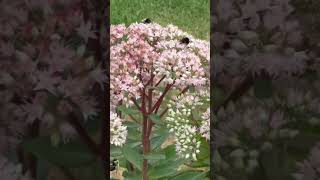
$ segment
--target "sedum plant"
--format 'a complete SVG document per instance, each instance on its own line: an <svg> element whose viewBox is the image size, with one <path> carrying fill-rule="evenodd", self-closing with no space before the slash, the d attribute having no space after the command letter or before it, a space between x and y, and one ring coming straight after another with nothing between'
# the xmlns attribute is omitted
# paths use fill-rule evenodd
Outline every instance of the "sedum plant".
<svg viewBox="0 0 320 180"><path fill-rule="evenodd" d="M209 135L209 43L195 38L172 25L162 26L147 19L140 23L134 23L128 26L122 24L116 25L111 25L110 40L111 47L110 56L111 60L110 65L111 116L111 136L110 143L114 145L111 151L111 158L119 160L120 166L126 169L124 176L128 178L136 177L138 179L160 179L177 178L185 176L203 178L208 177L209 155L208 145ZM192 168L197 166L206 168L198 170Z"/></svg>

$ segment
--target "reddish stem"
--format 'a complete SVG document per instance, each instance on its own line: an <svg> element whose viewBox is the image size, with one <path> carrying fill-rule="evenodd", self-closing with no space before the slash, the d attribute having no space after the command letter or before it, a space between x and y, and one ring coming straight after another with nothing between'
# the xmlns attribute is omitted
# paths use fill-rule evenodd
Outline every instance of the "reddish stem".
<svg viewBox="0 0 320 180"><path fill-rule="evenodd" d="M167 85L164 91L159 98L156 103L152 106L153 101L152 94L153 96L152 91L154 89L150 88L148 91L148 94L146 94L146 88L149 84L153 85L154 76L153 76L151 71L151 78L144 87L141 92L141 99L142 97L141 108L139 105L136 101L135 99L132 99L135 105L139 108L142 113L143 117L142 143L143 147L143 155L147 155L150 151L151 147L150 142L150 137L152 129L154 123L150 120L149 116L152 112L157 113L164 98L167 93L171 88L174 85L175 81L171 84ZM148 180L148 160L144 158L143 162L142 173L142 179L144 180ZM165 77L161 78L156 85L157 86ZM165 110L162 115L167 111L168 110ZM146 100L148 100L147 104Z"/></svg>
<svg viewBox="0 0 320 180"><path fill-rule="evenodd" d="M150 83L152 86L154 76L152 73L151 77L145 86L148 86Z"/></svg>
<svg viewBox="0 0 320 180"><path fill-rule="evenodd" d="M86 0L83 0L79 3L81 3L81 6L83 14L84 21L87 22L89 18L88 5Z"/></svg>
<svg viewBox="0 0 320 180"><path fill-rule="evenodd" d="M88 148L90 149L92 153L96 155L96 157L104 157L102 156L104 155L100 154L104 152L100 152L100 150L98 146L92 139L89 135L86 130L78 120L77 115L73 112L72 111L69 115L69 118L67 118L67 121L74 127L77 132L77 133L81 139L86 145L87 143Z"/></svg>
<svg viewBox="0 0 320 180"><path fill-rule="evenodd" d="M180 95L185 93L189 88L189 86L186 87L182 90L178 96L180 96Z"/></svg>
<svg viewBox="0 0 320 180"><path fill-rule="evenodd" d="M152 95L153 95L152 93L153 89L149 89L148 91L149 101L148 107L149 113L152 109L152 105L153 101ZM148 121L147 136L149 140L150 137L150 133L151 135L152 128L154 124L151 120L150 117ZM153 77L152 75L150 84L152 87L153 83L153 79L154 75ZM150 150L150 144L149 146L149 152Z"/></svg>
<svg viewBox="0 0 320 180"><path fill-rule="evenodd" d="M143 115L143 130L142 137L143 151L143 155L146 155L148 152L148 144L150 144L149 139L147 136L148 117L148 115L146 111L145 96L145 89L144 87L141 93L142 103L141 107L141 111ZM147 171L148 173L148 163L146 159L143 160L143 165L142 170L143 180L148 180Z"/></svg>
<svg viewBox="0 0 320 180"><path fill-rule="evenodd" d="M165 77L164 75L155 85L157 87L162 81Z"/></svg>
<svg viewBox="0 0 320 180"><path fill-rule="evenodd" d="M140 122L130 114L129 117L134 121L139 124L140 124Z"/></svg>
<svg viewBox="0 0 320 180"><path fill-rule="evenodd" d="M168 84L165 89L161 96L160 96L158 100L149 112L150 113L152 113L155 109L157 113L157 111L159 108L164 98L164 97L170 89L174 84L176 82L171 83L173 84Z"/></svg>
<svg viewBox="0 0 320 180"><path fill-rule="evenodd" d="M168 108L167 108L160 114L160 118L164 116L164 115L168 110Z"/></svg>
<svg viewBox="0 0 320 180"><path fill-rule="evenodd" d="M135 100L137 99L132 98L131 99L137 108L142 112L142 107L140 107L137 101ZM143 92L143 94L144 94L144 93ZM143 99L143 98L142 97L142 99Z"/></svg>
<svg viewBox="0 0 320 180"><path fill-rule="evenodd" d="M152 102L153 104L152 97L152 89L149 89L148 92L148 96L145 92L146 88L150 83L151 87L153 84L154 74L153 76L151 71L151 77L147 84L145 86L141 93L142 100L141 111L143 114L143 133L142 137L143 149L143 154L145 155L149 153L151 148L150 147L150 135L152 128L153 124L151 120L149 118L149 114L147 111L147 107L148 105L148 110L149 112L152 108ZM142 172L143 176L143 180L148 180L148 174L147 176L148 170L148 161L149 160L145 159L143 161L143 170ZM145 99L146 101L146 96L148 100L148 104L146 104Z"/></svg>

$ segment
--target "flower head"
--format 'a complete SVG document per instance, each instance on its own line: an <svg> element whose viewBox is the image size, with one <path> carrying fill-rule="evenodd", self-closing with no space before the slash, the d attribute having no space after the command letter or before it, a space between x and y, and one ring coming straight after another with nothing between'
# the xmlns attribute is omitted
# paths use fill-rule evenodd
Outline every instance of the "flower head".
<svg viewBox="0 0 320 180"><path fill-rule="evenodd" d="M116 113L112 112L110 112L110 135L111 133L110 143L115 145L117 146L121 146L126 142L127 134L127 127L122 124L122 120L118 117Z"/></svg>

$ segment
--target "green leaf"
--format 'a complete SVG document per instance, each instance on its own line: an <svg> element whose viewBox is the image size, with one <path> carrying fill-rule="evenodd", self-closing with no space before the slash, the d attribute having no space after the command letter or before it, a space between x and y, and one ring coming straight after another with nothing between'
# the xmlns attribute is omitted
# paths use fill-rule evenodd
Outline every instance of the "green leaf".
<svg viewBox="0 0 320 180"><path fill-rule="evenodd" d="M151 121L157 124L163 124L162 120L161 122L161 117L159 115L155 114L152 114L148 117L150 117Z"/></svg>
<svg viewBox="0 0 320 180"><path fill-rule="evenodd" d="M210 166L210 151L209 142L207 141L203 138L201 139L200 152L197 156L197 161L193 161L190 165L192 167L206 167Z"/></svg>
<svg viewBox="0 0 320 180"><path fill-rule="evenodd" d="M294 150L298 152L300 153L298 154L304 154L309 153L309 149L314 146L315 143L319 140L320 136L316 134L310 133L301 133L301 134L292 139L290 139L286 140L286 146L287 144L290 149L290 150Z"/></svg>
<svg viewBox="0 0 320 180"><path fill-rule="evenodd" d="M214 150L216 151L213 153L213 162L216 166L220 166L222 162L223 161L221 156L218 150Z"/></svg>
<svg viewBox="0 0 320 180"><path fill-rule="evenodd" d="M136 172L130 172L127 171L123 172L123 178L124 176L126 180L141 180L141 174Z"/></svg>
<svg viewBox="0 0 320 180"><path fill-rule="evenodd" d="M86 121L84 125L86 129L90 134L94 134L100 129L102 120L100 120L104 117L98 116L90 116L87 122Z"/></svg>
<svg viewBox="0 0 320 180"><path fill-rule="evenodd" d="M141 140L141 132L140 132L135 129L131 128L127 128L128 130L128 134L131 135L127 137L128 140L139 141Z"/></svg>
<svg viewBox="0 0 320 180"><path fill-rule="evenodd" d="M202 180L206 177L208 173L206 172L184 172L182 173L177 176L171 179L174 180Z"/></svg>
<svg viewBox="0 0 320 180"><path fill-rule="evenodd" d="M102 166L102 162L100 161L96 161L96 162L89 164L87 164L89 165L84 167L73 169L72 168L72 172L77 180L82 180L95 179L93 180L100 179L104 179L105 169L106 171L105 167Z"/></svg>
<svg viewBox="0 0 320 180"><path fill-rule="evenodd" d="M214 102L214 106L220 105L220 104L224 102L226 95L223 90L217 87L215 87L210 91L212 91L212 95Z"/></svg>
<svg viewBox="0 0 320 180"><path fill-rule="evenodd" d="M142 166L143 158L142 154L141 154L136 150L138 149L135 149L126 145L124 147L123 145L122 151L123 149L123 154L126 159L138 169L141 171L142 171Z"/></svg>
<svg viewBox="0 0 320 180"><path fill-rule="evenodd" d="M116 108L118 109L118 110L127 115L131 115L138 114L141 112L139 110L129 107L124 106L126 105L122 105Z"/></svg>
<svg viewBox="0 0 320 180"><path fill-rule="evenodd" d="M198 160L210 159L210 146L208 141L206 141L203 137L201 140L200 150L199 148L200 152L199 155L197 157Z"/></svg>
<svg viewBox="0 0 320 180"><path fill-rule="evenodd" d="M74 143L76 142L71 143L63 144L57 147L52 146L51 142L49 137L40 137L31 140L27 140L27 141L23 143L23 146L26 151L35 155L38 159L45 160L51 163L59 166L70 167L80 167L84 165L86 165L92 161L93 161L94 157L92 155L84 145L79 143Z"/></svg>
<svg viewBox="0 0 320 180"><path fill-rule="evenodd" d="M151 178L156 178L156 179L170 176L175 174L176 172L177 174L177 168L172 168L171 166L165 165L163 166L150 169L150 172L149 170L148 174L150 177Z"/></svg>
<svg viewBox="0 0 320 180"><path fill-rule="evenodd" d="M133 128L136 129L141 127L141 124L139 124L135 122L134 122L127 121L123 123L129 128Z"/></svg>
<svg viewBox="0 0 320 180"><path fill-rule="evenodd" d="M216 178L218 180L227 180L225 177L221 176L218 175Z"/></svg>
<svg viewBox="0 0 320 180"><path fill-rule="evenodd" d="M266 177L269 179L276 180L280 180L287 179L290 177L290 173L295 167L295 162L290 162L289 157L287 152L283 147L279 147L275 146L271 151L261 153L261 164L263 168L266 173Z"/></svg>
<svg viewBox="0 0 320 180"><path fill-rule="evenodd" d="M138 146L142 145L141 141L132 140L128 139L126 143L128 147L132 148L136 148Z"/></svg>
<svg viewBox="0 0 320 180"><path fill-rule="evenodd" d="M93 172L92 175L93 177L89 179L104 179L105 173L105 168L103 167L101 162L99 161L97 162L91 166L93 168L91 168Z"/></svg>
<svg viewBox="0 0 320 180"><path fill-rule="evenodd" d="M83 57L84 54L86 49L85 45L82 45L78 47L76 51L77 56L82 57Z"/></svg>
<svg viewBox="0 0 320 180"><path fill-rule="evenodd" d="M269 79L257 79L254 83L254 92L256 97L259 98L264 99L262 98L267 98L271 96L272 96L272 81Z"/></svg>
<svg viewBox="0 0 320 180"><path fill-rule="evenodd" d="M110 147L110 156L113 157L121 156L122 155L122 151L120 147L112 145Z"/></svg>
<svg viewBox="0 0 320 180"><path fill-rule="evenodd" d="M163 144L168 137L169 135L168 131L167 133L165 133L159 136L153 137L151 140L151 145L152 149L155 149L161 146L161 144Z"/></svg>
<svg viewBox="0 0 320 180"><path fill-rule="evenodd" d="M164 159L167 157L163 154L159 153L151 153L147 155L144 155L144 158L150 160L159 160Z"/></svg>
<svg viewBox="0 0 320 180"><path fill-rule="evenodd" d="M51 142L52 145L56 147L56 145L57 147L60 141L60 134L58 132L54 132L56 133L51 134L50 138Z"/></svg>
<svg viewBox="0 0 320 180"><path fill-rule="evenodd" d="M40 160L37 161L37 175L36 179L39 180L47 180L48 173L49 171L50 165L49 163L45 161L40 159Z"/></svg>
<svg viewBox="0 0 320 180"><path fill-rule="evenodd" d="M183 164L183 163L187 161L184 159L175 159L177 158L172 159L168 159L168 157L167 155L167 159L161 160L160 159L159 163L151 168L148 173L151 178L160 178L172 176L178 173L177 170L179 166Z"/></svg>
<svg viewBox="0 0 320 180"><path fill-rule="evenodd" d="M177 157L175 147L175 145L170 145L168 146L162 150L165 154L167 158L167 160L175 160Z"/></svg>

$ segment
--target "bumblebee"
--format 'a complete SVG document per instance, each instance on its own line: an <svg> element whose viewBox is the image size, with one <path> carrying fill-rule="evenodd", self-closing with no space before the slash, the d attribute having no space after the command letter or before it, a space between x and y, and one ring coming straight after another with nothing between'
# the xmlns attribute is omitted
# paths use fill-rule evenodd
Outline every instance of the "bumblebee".
<svg viewBox="0 0 320 180"><path fill-rule="evenodd" d="M147 18L142 22L145 24L150 24L152 21L148 18Z"/></svg>
<svg viewBox="0 0 320 180"><path fill-rule="evenodd" d="M113 171L118 169L119 165L119 161L117 159L113 159L110 163L110 171Z"/></svg>
<svg viewBox="0 0 320 180"><path fill-rule="evenodd" d="M181 39L180 42L180 43L185 44L189 45L188 44L190 43L190 39L187 37L185 37Z"/></svg>

